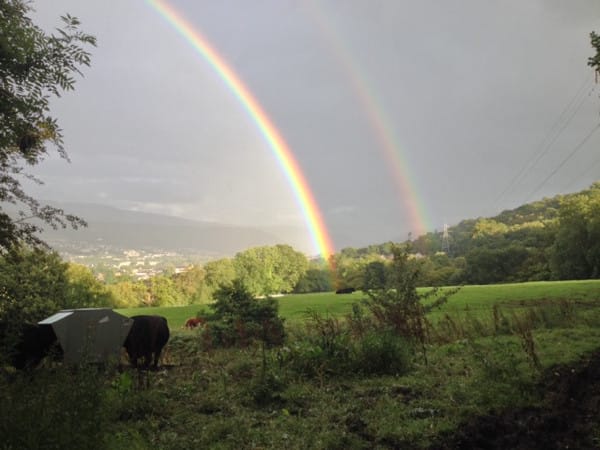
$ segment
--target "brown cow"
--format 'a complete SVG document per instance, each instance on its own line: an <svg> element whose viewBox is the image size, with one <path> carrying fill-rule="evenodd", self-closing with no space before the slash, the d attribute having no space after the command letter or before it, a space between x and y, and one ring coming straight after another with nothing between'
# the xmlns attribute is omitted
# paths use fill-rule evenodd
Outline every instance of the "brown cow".
<svg viewBox="0 0 600 450"><path fill-rule="evenodd" d="M134 367L138 367L138 359L142 359L141 367L148 368L152 362L153 368L157 367L160 355L163 348L169 340L170 334L166 318L159 316L140 315L131 317L133 324L124 344L130 359L131 363Z"/></svg>
<svg viewBox="0 0 600 450"><path fill-rule="evenodd" d="M197 317L193 317L195 318L190 318L186 321L185 326L185 328L189 329L193 329L205 323L205 319Z"/></svg>

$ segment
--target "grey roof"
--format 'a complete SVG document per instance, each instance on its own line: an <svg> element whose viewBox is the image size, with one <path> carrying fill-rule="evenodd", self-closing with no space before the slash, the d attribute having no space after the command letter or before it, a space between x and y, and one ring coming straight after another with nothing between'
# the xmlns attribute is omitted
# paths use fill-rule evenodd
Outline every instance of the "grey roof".
<svg viewBox="0 0 600 450"><path fill-rule="evenodd" d="M64 352L64 362L69 363L78 363L84 361L94 362L105 361L112 358L119 360L122 347L132 325L132 320L108 308L84 308L63 310L39 322L42 325L51 325Z"/></svg>

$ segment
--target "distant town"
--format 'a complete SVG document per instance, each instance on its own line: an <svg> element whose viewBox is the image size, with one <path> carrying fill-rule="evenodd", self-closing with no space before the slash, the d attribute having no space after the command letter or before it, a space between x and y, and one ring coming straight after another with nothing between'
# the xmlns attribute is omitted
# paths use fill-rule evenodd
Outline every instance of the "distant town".
<svg viewBox="0 0 600 450"><path fill-rule="evenodd" d="M93 244L85 242L59 240L50 242L51 247L58 252L65 261L83 265L89 267L99 280L109 283L123 279L144 280L159 274L176 274L185 272L195 265L203 264L211 260L227 256L208 252L201 254L194 252L182 250L176 251L154 248L137 249L121 247L100 242Z"/></svg>

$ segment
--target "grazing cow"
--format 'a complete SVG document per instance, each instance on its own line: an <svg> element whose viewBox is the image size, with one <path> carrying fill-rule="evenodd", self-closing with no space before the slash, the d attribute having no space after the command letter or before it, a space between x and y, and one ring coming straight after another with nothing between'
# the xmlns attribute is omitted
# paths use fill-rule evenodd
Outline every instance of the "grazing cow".
<svg viewBox="0 0 600 450"><path fill-rule="evenodd" d="M9 350L10 354L10 362L17 370L29 369L33 369L38 366L43 359L50 353L53 347L57 342L57 338L51 325L34 325L28 324L23 326L19 338L14 341L15 345L8 345L13 348ZM57 346L58 351L62 351L61 346Z"/></svg>
<svg viewBox="0 0 600 450"><path fill-rule="evenodd" d="M194 318L190 318L186 321L185 326L185 328L189 329L193 329L205 323L205 319L196 317Z"/></svg>
<svg viewBox="0 0 600 450"><path fill-rule="evenodd" d="M124 344L130 359L131 363L134 367L138 367L138 360L142 358L142 368L148 368L152 362L153 368L157 367L159 358L162 350L168 341L170 334L166 318L159 316L140 315L131 317L133 324L127 337Z"/></svg>
<svg viewBox="0 0 600 450"><path fill-rule="evenodd" d="M356 289L352 287L347 287L345 288L341 288L337 290L336 289L336 294L348 294L353 293Z"/></svg>

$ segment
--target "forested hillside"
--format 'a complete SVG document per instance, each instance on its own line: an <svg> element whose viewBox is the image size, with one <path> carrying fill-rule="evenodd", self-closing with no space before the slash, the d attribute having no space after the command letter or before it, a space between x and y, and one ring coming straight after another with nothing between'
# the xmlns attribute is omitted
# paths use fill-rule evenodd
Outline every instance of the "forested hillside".
<svg viewBox="0 0 600 450"><path fill-rule="evenodd" d="M487 218L467 219L449 228L446 241L442 231L429 232L406 244L410 245L415 258L421 260L421 285L476 284L541 280L584 279L600 277L600 182L596 182L589 189L576 193L547 198L504 211L494 217ZM349 286L360 287L372 276L391 254L392 242L357 249L351 248L343 249L336 257L338 279Z"/></svg>

